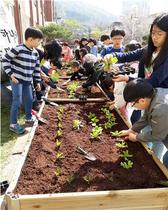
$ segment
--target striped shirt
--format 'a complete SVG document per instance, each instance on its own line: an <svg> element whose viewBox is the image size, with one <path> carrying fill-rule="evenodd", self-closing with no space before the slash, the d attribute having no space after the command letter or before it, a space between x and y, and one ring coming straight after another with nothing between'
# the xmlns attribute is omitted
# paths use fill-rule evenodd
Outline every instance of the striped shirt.
<svg viewBox="0 0 168 210"><path fill-rule="evenodd" d="M29 49L26 45L22 44L21 44L13 48L7 52L5 56L3 57L2 61L5 72L10 76L10 75L14 74L15 78L19 80L21 82L26 82L31 83L33 79L38 82L42 81L41 80L40 72L39 55L36 49Z"/></svg>

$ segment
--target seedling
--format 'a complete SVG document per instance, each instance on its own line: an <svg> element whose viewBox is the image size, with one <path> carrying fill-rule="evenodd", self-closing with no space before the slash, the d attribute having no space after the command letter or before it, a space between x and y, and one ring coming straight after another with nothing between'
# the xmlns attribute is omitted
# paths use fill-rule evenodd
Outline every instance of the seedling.
<svg viewBox="0 0 168 210"><path fill-rule="evenodd" d="M133 164L134 163L130 160L129 160L125 162L121 162L120 164L123 168L128 169L132 168Z"/></svg>
<svg viewBox="0 0 168 210"><path fill-rule="evenodd" d="M57 117L59 121L62 121L62 114L59 112L57 112Z"/></svg>
<svg viewBox="0 0 168 210"><path fill-rule="evenodd" d="M115 132L109 132L113 135L112 136L116 137L121 135L121 130L120 132L116 130Z"/></svg>
<svg viewBox="0 0 168 210"><path fill-rule="evenodd" d="M116 146L120 148L127 148L128 146L125 141L120 142L122 143L116 143Z"/></svg>
<svg viewBox="0 0 168 210"><path fill-rule="evenodd" d="M70 184L72 184L73 181L74 183L75 177L74 175L69 175L66 180L68 180L66 181Z"/></svg>
<svg viewBox="0 0 168 210"><path fill-rule="evenodd" d="M57 130L56 135L58 137L62 136L62 131L61 130Z"/></svg>
<svg viewBox="0 0 168 210"><path fill-rule="evenodd" d="M124 158L125 161L128 161L128 158L132 157L134 155L129 154L128 150L124 151L123 150L123 154L119 155Z"/></svg>
<svg viewBox="0 0 168 210"><path fill-rule="evenodd" d="M58 122L58 128L61 129L62 127L62 123L60 122Z"/></svg>
<svg viewBox="0 0 168 210"><path fill-rule="evenodd" d="M56 154L56 158L57 160L60 159L64 159L63 153L59 152Z"/></svg>
<svg viewBox="0 0 168 210"><path fill-rule="evenodd" d="M109 120L104 124L104 128L107 129L111 129L116 123L113 121Z"/></svg>
<svg viewBox="0 0 168 210"><path fill-rule="evenodd" d="M95 139L99 138L99 137L102 133L102 129L103 131L102 127L96 126L92 128L91 137L91 138Z"/></svg>
<svg viewBox="0 0 168 210"><path fill-rule="evenodd" d="M61 107L57 110L62 114L64 113L64 109L65 108Z"/></svg>
<svg viewBox="0 0 168 210"><path fill-rule="evenodd" d="M84 176L83 178L85 182L89 185L90 185L93 179L89 176L87 175L88 176Z"/></svg>
<svg viewBox="0 0 168 210"><path fill-rule="evenodd" d="M60 147L62 143L63 142L57 139L56 140L56 147Z"/></svg>
<svg viewBox="0 0 168 210"><path fill-rule="evenodd" d="M116 57L110 56L105 59L104 60L104 71L106 71L110 70L110 66L116 63L117 63L118 59Z"/></svg>
<svg viewBox="0 0 168 210"><path fill-rule="evenodd" d="M51 79L55 82L59 80L60 76L58 72L54 70L53 72L52 70L52 74L50 76Z"/></svg>
<svg viewBox="0 0 168 210"><path fill-rule="evenodd" d="M75 92L77 88L78 84L78 82L74 81L74 82L68 85L67 88L68 93L69 91L69 96L70 98L74 98Z"/></svg>
<svg viewBox="0 0 168 210"><path fill-rule="evenodd" d="M104 173L105 177L110 181L108 182L113 182L113 176L114 176L113 172L109 172L111 173Z"/></svg>
<svg viewBox="0 0 168 210"><path fill-rule="evenodd" d="M89 113L88 118L90 119L92 126L96 126L99 121L99 120L95 114L90 112Z"/></svg>
<svg viewBox="0 0 168 210"><path fill-rule="evenodd" d="M54 172L57 177L61 175L62 173L62 169L59 167L57 167L55 171L56 172Z"/></svg>
<svg viewBox="0 0 168 210"><path fill-rule="evenodd" d="M73 120L73 128L79 130L82 126L83 128L83 126L80 120Z"/></svg>

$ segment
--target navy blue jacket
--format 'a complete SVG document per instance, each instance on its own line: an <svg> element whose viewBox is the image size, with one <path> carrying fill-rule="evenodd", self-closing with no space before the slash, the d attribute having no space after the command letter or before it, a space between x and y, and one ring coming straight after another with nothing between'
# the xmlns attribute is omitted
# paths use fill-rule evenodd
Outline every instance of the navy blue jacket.
<svg viewBox="0 0 168 210"><path fill-rule="evenodd" d="M151 78L146 79L154 88L158 88L159 87L164 88L168 88L168 54L167 56L163 62L160 65L156 70L155 68L153 72L150 77ZM141 48L131 52L123 53L111 53L118 58L118 62L121 63L130 62L139 60L140 61L139 66L139 70L138 77L145 78L145 74L144 63L141 61L145 50L145 48ZM130 79L132 79L131 77Z"/></svg>

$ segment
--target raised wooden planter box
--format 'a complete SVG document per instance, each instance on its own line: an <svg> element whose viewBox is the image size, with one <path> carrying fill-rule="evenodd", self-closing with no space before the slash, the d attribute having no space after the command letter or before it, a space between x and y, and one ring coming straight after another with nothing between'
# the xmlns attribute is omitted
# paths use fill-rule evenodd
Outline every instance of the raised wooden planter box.
<svg viewBox="0 0 168 210"><path fill-rule="evenodd" d="M159 188L141 189L119 190L104 191L84 192L55 193L45 194L22 195L14 194L15 188L18 182L22 167L24 163L29 150L28 146L25 151L22 159L17 169L16 168L16 173L11 183L6 196L7 208L9 210L63 210L125 210L168 210L168 188ZM142 144L164 174L167 179L168 177L168 171L156 157L147 149L145 145ZM35 131L32 131L30 138L30 143L33 138ZM125 170L126 175L128 170Z"/></svg>

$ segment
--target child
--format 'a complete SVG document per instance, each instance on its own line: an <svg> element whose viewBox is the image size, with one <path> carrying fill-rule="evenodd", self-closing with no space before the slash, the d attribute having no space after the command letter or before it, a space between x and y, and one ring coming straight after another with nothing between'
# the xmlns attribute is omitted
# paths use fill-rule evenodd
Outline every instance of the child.
<svg viewBox="0 0 168 210"><path fill-rule="evenodd" d="M39 55L36 49L41 42L43 37L42 32L38 29L32 27L28 27L25 32L25 43L19 45L7 52L3 59L3 66L6 73L10 77L10 81L12 89L13 98L12 103L10 115L10 130L18 134L21 134L25 132L25 128L20 126L17 122L18 113L20 105L22 102L22 96L23 98L23 102L25 107L26 119L26 123L30 125L34 124L34 120L31 113L32 109L32 102L33 98L32 93L32 86L31 84L33 80L33 77L36 82L36 89L40 91L40 81L41 81L39 61Z"/></svg>
<svg viewBox="0 0 168 210"><path fill-rule="evenodd" d="M73 54L71 48L69 47L67 42L64 42L62 47L62 51L63 61L66 62L70 62L72 60L73 56Z"/></svg>
<svg viewBox="0 0 168 210"><path fill-rule="evenodd" d="M168 148L168 89L158 88L154 89L151 84L146 81L142 79L136 79L131 81L125 86L124 93L123 93L125 101L127 102L131 102L132 106L138 109L143 110L144 110L144 113L140 120L133 124L132 128L126 131L122 131L122 136L128 136L129 141L156 142L162 143L161 142ZM163 158L163 163L168 169L168 153L167 151ZM149 125L149 129L145 132L141 132L141 130ZM160 150L159 146L156 150ZM162 146L161 149L162 151Z"/></svg>
<svg viewBox="0 0 168 210"><path fill-rule="evenodd" d="M91 38L90 38L88 42L88 46L90 47L90 53L96 56L97 58L98 50L96 44L96 40Z"/></svg>
<svg viewBox="0 0 168 210"><path fill-rule="evenodd" d="M78 79L79 79L84 75L86 74L85 70L80 63L81 62L75 61L73 61L72 65L72 69L74 72L71 77L70 79L63 83L63 85L65 85L71 81Z"/></svg>

